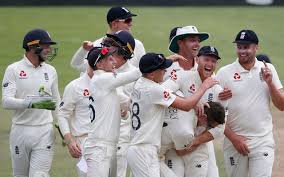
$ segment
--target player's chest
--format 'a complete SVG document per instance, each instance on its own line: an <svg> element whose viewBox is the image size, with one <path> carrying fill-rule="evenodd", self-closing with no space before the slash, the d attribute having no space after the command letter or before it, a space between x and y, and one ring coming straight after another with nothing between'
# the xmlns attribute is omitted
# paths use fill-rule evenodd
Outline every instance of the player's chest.
<svg viewBox="0 0 284 177"><path fill-rule="evenodd" d="M51 72L41 69L37 69L33 68L31 69L23 68L16 71L15 72L17 89L23 90L31 90L29 91L39 90L40 88L44 88L44 90L50 92L52 83L53 83L54 79L52 74L51 73Z"/></svg>

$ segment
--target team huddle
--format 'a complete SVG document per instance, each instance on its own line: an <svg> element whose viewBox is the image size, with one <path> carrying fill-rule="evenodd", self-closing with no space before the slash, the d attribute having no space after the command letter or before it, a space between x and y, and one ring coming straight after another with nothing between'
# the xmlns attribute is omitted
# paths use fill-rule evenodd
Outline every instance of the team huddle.
<svg viewBox="0 0 284 177"><path fill-rule="evenodd" d="M54 151L54 141L53 118L57 118L59 131L72 157L77 159L76 169L79 177L126 177L129 170L132 177L220 177L215 155L213 140L225 136L223 149L226 172L229 177L259 177L272 175L275 145L272 130L272 117L270 107L271 101L278 110L284 111L284 96L283 87L274 67L266 56L256 56L259 41L256 33L248 29L241 30L233 41L236 46L236 61L215 71L221 56L214 46L201 46L201 42L210 39L208 33L198 31L196 26L173 27L169 35L169 49L173 54L167 57L162 54L154 53L146 53L142 42L134 38L130 32L133 19L136 15L124 7L113 7L107 12L108 34L93 42L85 40L71 59L71 66L81 72L81 76L67 84L61 99L58 89L58 78L55 68L45 62L53 59L57 54L56 45L46 30L34 29L26 34L23 41L23 47L26 52L21 60L8 66L5 72L2 85L2 107L14 110L10 135L10 150L14 177L49 177Z"/></svg>

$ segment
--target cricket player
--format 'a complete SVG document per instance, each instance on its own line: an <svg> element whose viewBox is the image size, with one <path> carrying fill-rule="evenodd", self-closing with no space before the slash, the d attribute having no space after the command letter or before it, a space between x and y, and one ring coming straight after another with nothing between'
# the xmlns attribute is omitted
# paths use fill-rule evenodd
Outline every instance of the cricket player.
<svg viewBox="0 0 284 177"><path fill-rule="evenodd" d="M115 66L116 62L112 54L117 51L112 51L111 48L104 47L101 49L94 49L90 51L89 58L95 58L94 68L95 67L94 75L91 80L90 89L90 93L94 100L92 106L94 109L94 118L91 124L90 131L84 146L84 158L86 159L88 168L87 177L108 177L112 160L116 154L117 145L118 141L121 115L120 112L120 101L116 89L121 86L132 82L138 79L142 73L137 69L131 71L120 73L115 73Z"/></svg>
<svg viewBox="0 0 284 177"><path fill-rule="evenodd" d="M136 16L138 16L137 15L133 13L125 7L114 7L110 8L107 14L107 22L109 26L108 34L113 34L118 31L123 30L130 32L131 31L132 23L132 18ZM71 66L81 72L85 72L88 65L86 60L84 60L89 50L93 48L94 47L101 47L101 44L105 36L100 38L93 42L89 41L84 41L82 47L79 48L72 58L71 62ZM136 39L135 40L135 45L134 54L129 62L137 68L141 57L145 54L145 50L142 42Z"/></svg>
<svg viewBox="0 0 284 177"><path fill-rule="evenodd" d="M62 100L59 108L58 115L58 120L59 126L70 154L74 158L76 158L78 162L81 160L83 146L86 139L87 135L90 130L90 124L94 119L95 114L95 110L91 103L95 101L93 97L90 94L90 81L93 76L95 68L94 63L95 65L96 58L88 56L87 55L88 66L87 71L78 78L70 82L65 88ZM77 168L78 176L85 177L86 173L82 172L79 168Z"/></svg>
<svg viewBox="0 0 284 177"><path fill-rule="evenodd" d="M58 88L58 83L57 74L55 68L44 61L53 59L56 55L56 50L50 46L57 44L51 38L48 32L42 29L35 29L28 32L23 39L23 47L26 52L21 60L8 66L5 72L2 85L2 108L15 110L12 119L12 125L10 135L10 150L12 162L13 174L14 177L50 177L49 173L54 153L54 142L55 138L52 124L54 115L51 110L55 110L60 99Z"/></svg>
<svg viewBox="0 0 284 177"><path fill-rule="evenodd" d="M129 110L130 100L130 96L133 88L133 84L127 84L117 88L117 92L120 98L121 120L119 138L117 149L116 163L112 163L112 171L111 175L119 177L125 177L127 172L127 167L126 152L129 145L130 137L131 122ZM103 46L109 46L113 47L118 51L112 55L116 58L116 68L117 68L116 72L121 73L129 71L136 70L136 68L130 62L132 59L133 53L135 50L135 41L133 37L129 32L125 31L119 31L113 34L107 34L107 38L103 39ZM112 172L116 170L116 174Z"/></svg>
<svg viewBox="0 0 284 177"><path fill-rule="evenodd" d="M171 77L176 78L176 72L182 70L196 70L198 65L197 66L196 60L199 48L200 48L200 42L201 42L209 38L209 34L205 32L199 32L195 26L187 26L183 27L176 27L171 31L169 39L170 39L169 50L183 56L188 60L181 60L175 63L168 69L165 75L165 80ZM174 149L172 149L167 152L166 157L166 162L171 168L178 176L182 176L184 173L182 166L182 161L176 154ZM192 125L189 123L182 123L182 122L186 122L191 121L187 118L183 120L183 117L188 117L187 115L183 116L181 115L179 120L182 124L180 126L185 128L183 129L178 129L177 135L172 135L174 137L181 133L184 135L189 134L187 135L192 136ZM211 152L210 157L212 163L213 164L209 165L210 169L210 177L218 177L219 173L215 159L214 149L209 152ZM170 107L169 114L174 111L175 112L185 114L180 111L175 109L172 111ZM165 131L171 127L164 127ZM179 95L182 96L181 92L178 92ZM190 138L186 140L190 142ZM209 147L213 148L213 144ZM186 128L186 125L191 126ZM182 130L186 131L182 133ZM172 131L172 134L176 132ZM179 138L174 138L177 140Z"/></svg>
<svg viewBox="0 0 284 177"><path fill-rule="evenodd" d="M196 71L186 71L182 70L175 72L171 79L166 81L163 85L164 87L169 88L174 92L180 90L186 96L190 96L196 92L199 88L204 80L213 75L216 67L217 62L220 58L217 49L211 46L203 46L199 51L197 55L199 57L197 61L198 66ZM202 137L203 141L199 143L200 147L192 153L182 157L185 164L185 176L189 177L192 176L210 176L209 171L209 164L211 159L209 159L210 149L214 155L214 149L213 144L202 144L208 142L222 135L224 131L224 127L220 125L210 130ZM174 139L176 149L178 154L187 145L182 143L186 143L191 144L192 139L192 129L198 125L198 121L192 109L192 113L187 115L193 118L192 122L187 122L183 121L187 126L191 131L186 131L189 133L183 133L177 134L180 132L173 133L175 140ZM218 98L219 94L224 90L221 86L217 84L205 92L201 100L203 102L215 101L219 101ZM173 126L183 127L181 123L177 124L176 122L172 123L173 129L177 129L178 128ZM215 161L216 165L216 159L212 159ZM206 141L204 139L205 135ZM219 168L216 166L217 170Z"/></svg>
<svg viewBox="0 0 284 177"><path fill-rule="evenodd" d="M229 102L228 106L229 112L225 130L224 151L224 155L226 171L229 177L250 176L256 177L265 176L271 176L274 158L274 151L275 145L272 130L272 118L270 108L270 100L280 110L284 110L283 97L283 87L278 77L278 75L273 65L268 63L258 61L256 58L256 53L258 49L259 40L255 32L248 29L244 29L237 34L234 41L236 45L236 53L238 58L232 63L221 68L216 75L219 80L221 85L227 85L232 91L233 96Z"/></svg>
<svg viewBox="0 0 284 177"><path fill-rule="evenodd" d="M170 106L183 110L188 111L194 107L207 89L217 83L214 79L210 78L204 82L202 88L196 92L194 96L183 99L174 95L160 85L163 80L165 69L172 65L172 60L166 59L162 54L148 53L142 57L139 66L139 68L142 73L142 77L135 83L131 98L131 115L132 125L130 146L127 152L127 160L134 176L135 177L151 176L156 177L160 177L160 166L158 158L158 152L160 148L162 126L164 117L165 109Z"/></svg>

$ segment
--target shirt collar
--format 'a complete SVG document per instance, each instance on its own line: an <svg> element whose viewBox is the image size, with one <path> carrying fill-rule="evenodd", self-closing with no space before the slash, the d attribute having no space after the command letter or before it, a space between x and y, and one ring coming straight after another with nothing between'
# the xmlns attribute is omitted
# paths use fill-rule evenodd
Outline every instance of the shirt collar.
<svg viewBox="0 0 284 177"><path fill-rule="evenodd" d="M240 64L238 60L238 57L235 62L237 68L240 73L245 72L249 72L249 71L243 68ZM262 67L262 62L258 61L255 57L255 63L253 67L252 66L251 70L257 69Z"/></svg>
<svg viewBox="0 0 284 177"><path fill-rule="evenodd" d="M83 73L81 76L82 78L87 80L88 81L92 80L91 79L87 72Z"/></svg>
<svg viewBox="0 0 284 177"><path fill-rule="evenodd" d="M30 67L36 68L30 61L26 56L24 53L23 59L26 65ZM38 66L40 67L44 65L44 62L43 62Z"/></svg>

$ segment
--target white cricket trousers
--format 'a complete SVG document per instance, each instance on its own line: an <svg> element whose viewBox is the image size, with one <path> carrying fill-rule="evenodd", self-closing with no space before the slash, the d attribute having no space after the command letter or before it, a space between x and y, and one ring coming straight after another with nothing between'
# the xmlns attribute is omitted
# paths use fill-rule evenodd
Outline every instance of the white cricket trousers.
<svg viewBox="0 0 284 177"><path fill-rule="evenodd" d="M13 176L34 177L49 177L49 172L51 168L52 161L54 153L54 145L55 137L52 123L47 124L35 126L19 125L13 124L11 128L10 137L10 151L12 160Z"/></svg>
<svg viewBox="0 0 284 177"><path fill-rule="evenodd" d="M156 147L152 145L130 145L127 151L127 161L130 168L132 172L132 177L160 177L160 165L158 157L158 152L157 147Z"/></svg>
<svg viewBox="0 0 284 177"><path fill-rule="evenodd" d="M247 137L251 140L246 141L249 148L250 152L248 156L244 156L237 151L229 139L225 138L224 143L224 157L226 170L228 177L248 177L246 176L255 177L271 177L273 164L274 160L274 151L275 145L273 136L272 132L267 135L262 137Z"/></svg>
<svg viewBox="0 0 284 177"><path fill-rule="evenodd" d="M185 177L206 177L208 172L209 158L208 148L206 144L202 144L194 151L190 153L183 156L182 157L183 161L184 159L185 169Z"/></svg>
<svg viewBox="0 0 284 177"><path fill-rule="evenodd" d="M87 163L87 169L88 167L87 173L87 177L108 177L111 173L111 164L116 154L116 146L113 144L104 144L100 143L92 145L89 144L87 140L84 146L84 157Z"/></svg>
<svg viewBox="0 0 284 177"><path fill-rule="evenodd" d="M208 150L209 159L208 166L208 170L207 177L219 177L219 170L216 162L215 151L214 147L213 140L211 141L207 143L206 143Z"/></svg>
<svg viewBox="0 0 284 177"><path fill-rule="evenodd" d="M117 155L117 177L126 177L127 169L127 160L126 156L127 154L127 150L129 146L129 144L127 143L121 143L123 144L118 144Z"/></svg>
<svg viewBox="0 0 284 177"><path fill-rule="evenodd" d="M84 154L84 144L87 138L87 135L82 135L84 136L79 136L75 137L75 140L80 147L82 152L82 154ZM79 177L87 177L87 174L81 171L77 166L76 164L76 167L77 173ZM84 158L84 157L83 155L81 157L77 159L77 163L82 159L80 158Z"/></svg>

